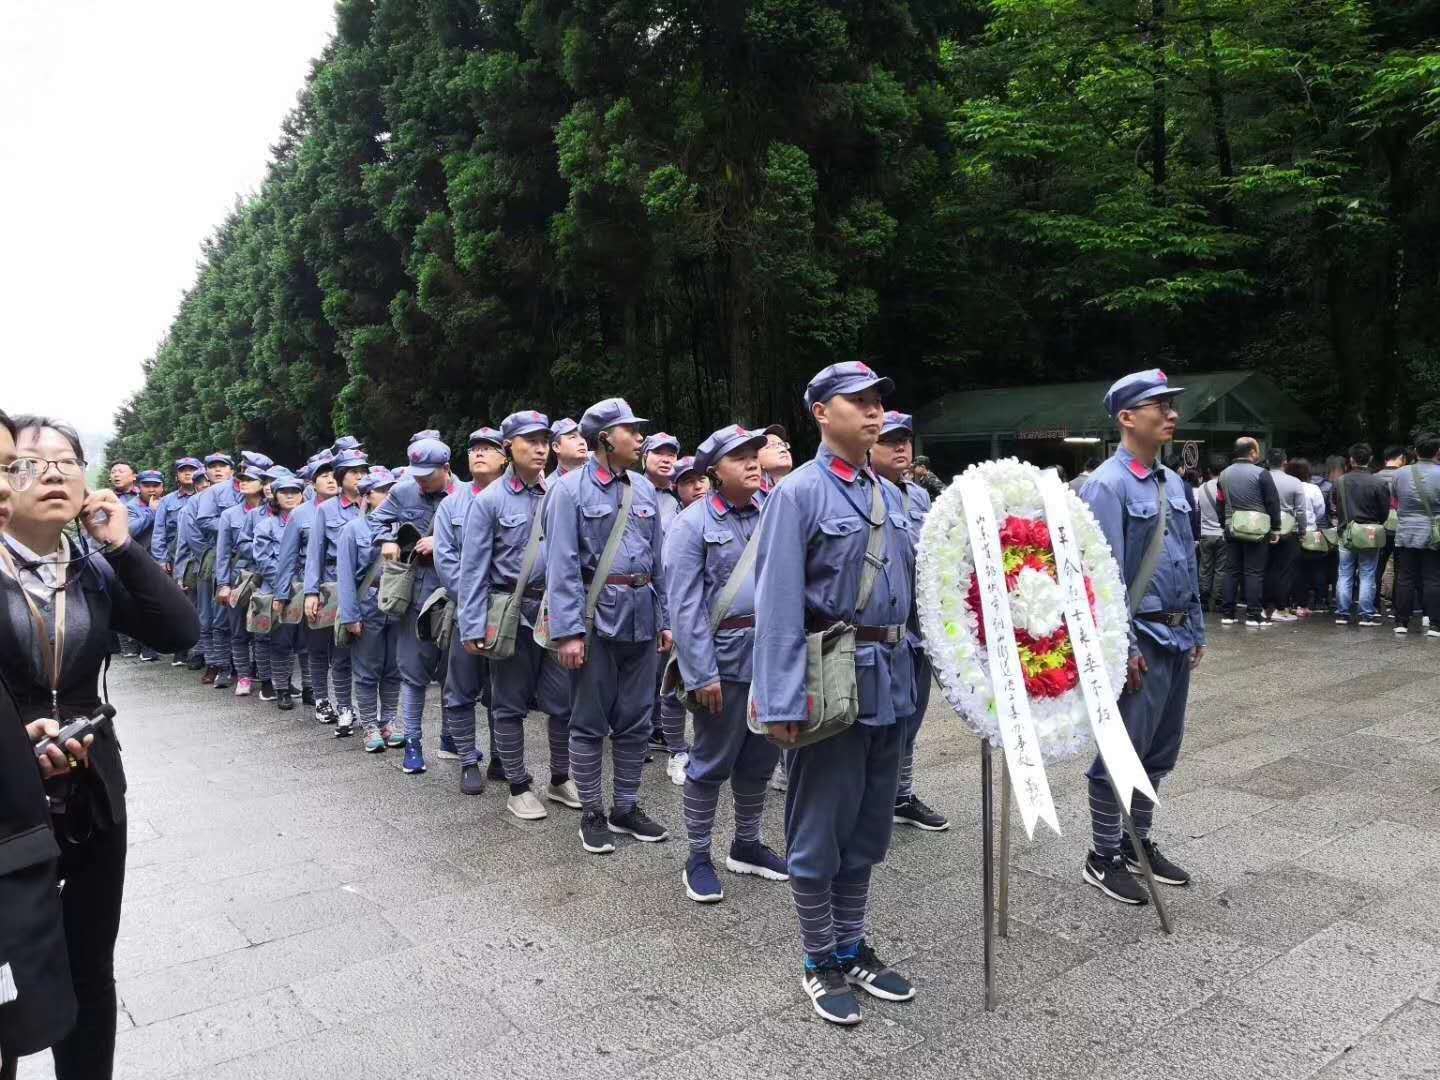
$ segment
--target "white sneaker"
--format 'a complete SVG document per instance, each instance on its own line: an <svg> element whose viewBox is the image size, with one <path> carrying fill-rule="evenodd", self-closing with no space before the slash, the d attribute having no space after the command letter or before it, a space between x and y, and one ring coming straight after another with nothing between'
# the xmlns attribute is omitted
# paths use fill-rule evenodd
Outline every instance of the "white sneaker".
<svg viewBox="0 0 1440 1080"><path fill-rule="evenodd" d="M784 761L777 762L775 770L770 781L770 787L774 790L783 792L788 789L788 775L785 770Z"/></svg>
<svg viewBox="0 0 1440 1080"><path fill-rule="evenodd" d="M531 790L527 789L517 794L510 795L507 801L507 809L516 817L523 820L538 820L548 817L548 812L540 801Z"/></svg>
<svg viewBox="0 0 1440 1080"><path fill-rule="evenodd" d="M1408 635L1408 627L1403 625L1396 625L1393 630L1396 635Z"/></svg>
<svg viewBox="0 0 1440 1080"><path fill-rule="evenodd" d="M1294 614L1288 611L1276 611L1271 617L1273 621L1282 622L1293 622L1298 621L1298 617Z"/></svg>
<svg viewBox="0 0 1440 1080"><path fill-rule="evenodd" d="M672 784L679 786L684 786L686 778L685 774L689 759L688 753L672 754L667 763L667 774Z"/></svg>
<svg viewBox="0 0 1440 1080"><path fill-rule="evenodd" d="M545 796L549 800L573 809L582 809L583 805L579 797L577 787L572 779L568 779L559 785L551 784L547 786Z"/></svg>

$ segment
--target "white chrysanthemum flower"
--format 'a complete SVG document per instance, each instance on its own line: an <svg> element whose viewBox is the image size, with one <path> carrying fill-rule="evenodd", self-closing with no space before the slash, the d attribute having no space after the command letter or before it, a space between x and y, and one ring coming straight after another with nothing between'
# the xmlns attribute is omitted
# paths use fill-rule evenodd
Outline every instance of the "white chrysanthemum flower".
<svg viewBox="0 0 1440 1080"><path fill-rule="evenodd" d="M1014 626L1037 638L1047 637L1060 628L1064 620L1062 607L1063 597L1059 584L1046 573L1028 567L1021 570L1009 597Z"/></svg>

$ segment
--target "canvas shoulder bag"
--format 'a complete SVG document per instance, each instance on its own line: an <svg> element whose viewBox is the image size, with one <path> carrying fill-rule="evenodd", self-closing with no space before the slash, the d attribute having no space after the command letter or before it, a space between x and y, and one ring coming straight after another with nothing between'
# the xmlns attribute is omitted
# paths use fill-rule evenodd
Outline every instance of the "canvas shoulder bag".
<svg viewBox="0 0 1440 1080"><path fill-rule="evenodd" d="M758 550L759 529L758 525L748 541L739 559L729 575L710 612L708 624L712 639L727 616L741 588L752 573ZM677 650L673 645L662 676L661 693L676 692L692 712L700 707L692 692L683 690L683 680L679 666Z"/></svg>
<svg viewBox="0 0 1440 1080"><path fill-rule="evenodd" d="M625 532L628 526L629 514L634 498L634 484L625 483L617 516L598 561L587 595L584 612L584 620L587 637L591 629L601 593L616 559ZM534 641L543 648L554 649L558 646L550 638L549 627L548 594L542 601L534 632Z"/></svg>
<svg viewBox="0 0 1440 1080"><path fill-rule="evenodd" d="M200 561L199 570L199 580L206 582L214 582L217 556L217 549L213 547L207 550Z"/></svg>
<svg viewBox="0 0 1440 1080"><path fill-rule="evenodd" d="M297 577L291 583L291 597L284 608L281 617L281 622L286 625L296 625L302 623L304 616L304 600L303 583L301 579Z"/></svg>
<svg viewBox="0 0 1440 1080"><path fill-rule="evenodd" d="M320 583L319 589L320 609L310 626L316 629L320 629L332 627L338 619L338 584L332 581Z"/></svg>
<svg viewBox="0 0 1440 1080"><path fill-rule="evenodd" d="M1336 486L1343 516L1346 520L1346 524L1340 534L1341 546L1351 550L1362 551L1379 550L1384 548L1387 542L1385 525L1381 524L1357 522L1351 519L1346 492L1348 475L1341 477Z"/></svg>
<svg viewBox="0 0 1440 1080"><path fill-rule="evenodd" d="M806 680L807 712L812 719L794 742L782 744L788 749L808 746L842 733L859 719L859 699L855 657L856 649L855 622L838 621L823 631L806 634ZM869 601L883 560L886 514L881 486L878 482L873 485L869 524L870 530L852 619L857 619ZM759 724L759 733L769 735L769 725ZM753 715L753 709L747 709L747 715Z"/></svg>
<svg viewBox="0 0 1440 1080"><path fill-rule="evenodd" d="M510 592L492 591L487 616L486 635L481 647L482 655L493 661L501 661L512 658L515 653L518 630L523 608L523 594L537 563L544 533L543 523L549 491L541 499L534 519L515 586Z"/></svg>
<svg viewBox="0 0 1440 1080"><path fill-rule="evenodd" d="M1411 472L1417 495L1423 506L1430 525L1428 548L1440 548L1440 520L1436 516L1428 493L1424 483L1423 473L1418 462L1411 465Z"/></svg>
<svg viewBox="0 0 1440 1080"><path fill-rule="evenodd" d="M250 633L265 635L271 633L274 627L273 605L275 598L273 594L256 588L249 599L246 611L246 628Z"/></svg>
<svg viewBox="0 0 1440 1080"><path fill-rule="evenodd" d="M253 570L244 570L239 573L236 586L232 590L232 602L234 607L243 608L247 606L259 583L259 574Z"/></svg>
<svg viewBox="0 0 1440 1080"><path fill-rule="evenodd" d="M378 607L384 615L398 618L404 616L412 604L416 573L413 550L396 560L387 560L379 556L380 567Z"/></svg>

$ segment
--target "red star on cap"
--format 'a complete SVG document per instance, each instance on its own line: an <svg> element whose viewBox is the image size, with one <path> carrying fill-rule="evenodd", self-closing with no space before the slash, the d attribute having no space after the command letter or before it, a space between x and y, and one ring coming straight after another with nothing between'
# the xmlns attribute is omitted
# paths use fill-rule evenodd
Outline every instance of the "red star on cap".
<svg viewBox="0 0 1440 1080"><path fill-rule="evenodd" d="M1161 370L1157 369L1156 372L1157 377L1163 382L1168 382L1168 379L1165 373Z"/></svg>

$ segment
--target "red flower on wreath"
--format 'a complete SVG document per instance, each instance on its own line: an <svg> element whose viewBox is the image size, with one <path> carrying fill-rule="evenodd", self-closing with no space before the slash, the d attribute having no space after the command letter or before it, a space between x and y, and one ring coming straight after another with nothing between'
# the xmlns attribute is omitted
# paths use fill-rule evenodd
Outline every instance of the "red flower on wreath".
<svg viewBox="0 0 1440 1080"><path fill-rule="evenodd" d="M1036 638L1017 626L1015 633L1027 693L1033 698L1052 698L1064 695L1078 686L1078 670L1067 628L1063 625L1047 637ZM1011 516L1005 519L999 533L1007 592L1013 589L1022 570L1029 569L1057 578L1049 530L1044 521ZM986 638L978 576L972 574L966 602L977 617L979 643L984 647ZM1087 576L1084 580L1087 598L1093 614L1096 602L1091 581Z"/></svg>

